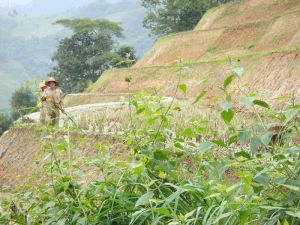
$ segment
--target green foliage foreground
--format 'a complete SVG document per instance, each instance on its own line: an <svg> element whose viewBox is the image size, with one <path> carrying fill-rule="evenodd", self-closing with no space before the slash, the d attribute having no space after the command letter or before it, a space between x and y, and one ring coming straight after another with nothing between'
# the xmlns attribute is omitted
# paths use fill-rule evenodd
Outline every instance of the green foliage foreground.
<svg viewBox="0 0 300 225"><path fill-rule="evenodd" d="M9 224L60 224L167 224L171 225L184 224L221 224L252 224L273 224L296 225L300 223L300 165L299 124L296 117L300 110L300 106L292 103L279 112L274 112L269 105L252 94L246 93L240 101L251 110L250 118L240 118L234 107L232 93L226 91L233 81L243 75L243 68L236 68L223 84L225 102L221 105L220 122L212 127L211 122L206 118L186 118L188 125L183 129L173 129L177 119L173 117L181 108L158 97L138 95L130 97L130 126L114 138L120 141L120 145L106 144L94 144L99 153L91 159L87 157L80 158L72 157L78 151L70 141L70 137L66 136L57 141L53 137L53 133L49 131L47 138L52 142L43 141L44 152L50 160L43 166L48 182L36 186L26 185L26 191L17 193L10 201L2 202L0 209L0 224ZM282 127L281 131L275 136L268 128L276 120ZM118 148L125 149L126 160L115 159L114 155ZM187 86L178 82L178 91L187 92ZM194 100L195 105L204 96L205 90ZM87 179L89 173L93 173L92 179ZM200 137L200 142L193 140Z"/></svg>

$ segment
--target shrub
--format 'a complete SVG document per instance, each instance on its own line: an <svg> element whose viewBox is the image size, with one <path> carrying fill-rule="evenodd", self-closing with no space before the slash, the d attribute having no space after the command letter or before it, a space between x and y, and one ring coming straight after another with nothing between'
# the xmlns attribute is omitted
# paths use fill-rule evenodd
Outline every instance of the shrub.
<svg viewBox="0 0 300 225"><path fill-rule="evenodd" d="M10 125L12 124L12 120L9 114L7 113L0 113L0 135L2 135L5 131L9 129Z"/></svg>
<svg viewBox="0 0 300 225"><path fill-rule="evenodd" d="M183 106L174 104L174 99L167 103L164 98L143 93L130 96L129 113L130 125L115 137L126 151L127 160L113 159L117 146L109 143L94 144L94 148L98 150L98 154L82 160L78 151L74 150L69 135L54 140L55 133L48 131L42 140L44 153L51 159L42 165L50 182L31 187L27 185L24 193L20 192L10 201L2 202L0 221L6 225L10 221L26 224L25 219L32 224L174 224L238 224L284 224L295 225L300 223L300 194L299 185L300 167L299 124L296 117L300 110L300 105L291 104L279 111L274 111L268 103L251 94L245 93L240 102L249 110L240 114L235 110L232 93L228 89L233 80L243 76L243 68L235 68L225 81L222 88L225 94L224 101L220 106L219 115L211 120L213 112L209 112L198 118L186 118L187 124L181 129L176 129L178 120L175 115L183 110ZM283 126L275 137L268 127L275 120ZM186 93L187 86L179 82L175 94L180 91ZM204 95L202 91L192 104L197 104ZM84 167L88 167L92 179L87 179ZM18 209L13 212L12 204Z"/></svg>

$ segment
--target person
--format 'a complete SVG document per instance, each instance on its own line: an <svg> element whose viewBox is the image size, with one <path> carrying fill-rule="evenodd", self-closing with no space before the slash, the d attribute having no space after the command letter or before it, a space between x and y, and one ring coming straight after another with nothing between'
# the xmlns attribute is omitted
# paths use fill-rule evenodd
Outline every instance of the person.
<svg viewBox="0 0 300 225"><path fill-rule="evenodd" d="M63 94L60 88L58 88L59 84L54 77L50 77L46 83L47 87L44 91L41 99L44 103L45 104L46 118L46 123L47 125L58 126L59 124L59 119L60 111L62 111L62 113L65 113L62 102Z"/></svg>
<svg viewBox="0 0 300 225"><path fill-rule="evenodd" d="M40 122L41 124L45 124L46 121L45 120L46 117L45 112L45 106L43 101L40 101L40 103L38 105L40 109ZM41 81L39 85L39 86L41 90L41 98L44 92L47 87L46 83L44 82L46 81Z"/></svg>

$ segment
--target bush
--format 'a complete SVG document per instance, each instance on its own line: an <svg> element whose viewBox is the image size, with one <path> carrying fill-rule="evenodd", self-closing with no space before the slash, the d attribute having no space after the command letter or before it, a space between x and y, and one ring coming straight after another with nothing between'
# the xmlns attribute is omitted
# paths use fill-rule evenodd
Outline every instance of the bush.
<svg viewBox="0 0 300 225"><path fill-rule="evenodd" d="M11 102L12 118L15 120L22 116L27 114L31 112L36 105L36 101L37 101L36 97L32 91L29 87L21 87L13 92L11 99Z"/></svg>
<svg viewBox="0 0 300 225"><path fill-rule="evenodd" d="M9 129L9 128L12 123L12 119L8 113L0 113L0 135L2 135L5 131Z"/></svg>
<svg viewBox="0 0 300 225"><path fill-rule="evenodd" d="M241 100L242 104L252 110L241 112L235 111L232 93L227 90L232 81L243 75L243 68L235 68L224 82L223 87L225 100L216 112L211 111L198 118L184 116L187 123L182 129L178 129L178 115L188 104L176 105L173 100L168 103L162 98L141 93L130 97L129 113L130 125L124 130L112 138L119 139L120 145L105 143L93 145L99 154L82 159L82 153L72 148L74 144L70 142L70 137L66 135L60 139L54 139L55 133L46 130L48 135L43 134L42 145L46 155L52 159L43 165L49 182L30 188L26 185L26 192L17 193L13 201L2 202L0 209L0 222L7 224L11 221L17 221L21 224L26 224L25 218L33 224L155 224L160 225L225 224L236 225L283 224L296 225L300 223L300 165L299 124L296 117L300 110L300 106L292 104L279 111L275 111L264 101L251 94L243 96ZM121 146L128 160L114 159L117 146ZM274 134L267 128L275 121L281 123L282 127L278 133ZM179 84L176 93L180 91L186 93L187 85ZM204 95L202 91L192 104L197 104ZM92 180L85 177L91 172ZM89 173L84 172L84 167L89 168ZM13 204L18 210L11 210Z"/></svg>

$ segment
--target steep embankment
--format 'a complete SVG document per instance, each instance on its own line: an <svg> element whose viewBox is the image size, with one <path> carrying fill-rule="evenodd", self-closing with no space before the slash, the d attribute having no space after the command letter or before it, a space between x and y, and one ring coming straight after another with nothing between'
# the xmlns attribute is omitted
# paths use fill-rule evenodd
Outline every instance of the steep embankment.
<svg viewBox="0 0 300 225"><path fill-rule="evenodd" d="M12 128L0 138L0 192L2 191L9 190L27 181L34 182L40 182L47 177L44 170L42 168L46 163L51 161L51 148L54 147L61 149L62 152L67 152L68 150L63 148L63 144L66 143L66 134L68 137L68 132L42 129L37 127L23 128ZM76 153L69 157L74 157L86 160L89 158L93 158L100 153L99 147L100 145L105 146L105 143L110 143L110 145L118 145L118 140L106 135L94 135L77 132L71 132L70 136L70 145L73 149L77 149ZM113 155L114 158L122 159L127 156L123 152L122 148L117 147ZM89 165L85 164L85 162L81 160L79 167L88 169ZM88 177L83 178L88 180Z"/></svg>
<svg viewBox="0 0 300 225"><path fill-rule="evenodd" d="M158 40L148 54L133 67L128 69L115 69L105 72L97 82L90 88L88 92L81 95L71 95L66 98L67 105L77 105L113 101L119 101L121 96L126 96L129 91L150 90L156 94L173 95L177 85L179 76L188 87L187 94L179 97L191 98L197 95L206 87L211 87L206 97L213 104L218 102L217 94L221 90L218 88L230 73L231 69L237 66L244 67L245 72L241 83L250 86L246 91L253 91L258 92L261 98L269 100L277 96L295 94L297 102L300 96L300 0L244 0L240 2L229 4L210 10L200 22L194 31L185 32L168 36ZM10 186L28 179L28 175L38 167L35 163L36 157L42 150L41 146L37 143L49 134L42 131L31 129L14 129L0 138L0 186ZM93 144L107 139L107 137L93 136L86 136L87 144L83 145L80 136L74 135L73 140L77 149L81 149L78 154L95 154ZM181 75L175 72L177 65L181 59L185 63ZM130 85L124 81L126 76L133 76ZM206 84L199 84L202 79L208 79ZM63 135L59 132L52 141ZM49 160L46 153L43 160Z"/></svg>
<svg viewBox="0 0 300 225"><path fill-rule="evenodd" d="M138 62L133 68L110 70L104 73L98 81L89 90L90 94L98 94L128 92L127 84L123 81L126 76L132 76L133 80L129 90L133 91L145 89L150 90L155 90L164 95L172 95L176 86L176 76L174 72L174 64L182 60L189 69L189 73L183 77L182 82L188 85L188 97L196 96L201 90L199 80L208 78L208 83L213 85L212 93L207 97L214 95L218 88L234 66L239 65L245 67L245 75L241 81L250 86L252 91L262 91L261 96L269 100L273 97L295 93L298 99L300 95L300 70L299 66L300 58L300 0L269 0L265 1L255 0L243 0L239 2L224 5L210 10L202 19L193 31L185 32L172 35L159 39L145 57ZM76 104L75 97L68 96L68 104ZM241 58L239 63L233 62L232 58ZM93 98L97 101L101 101L101 98ZM87 101L82 99L79 103Z"/></svg>

